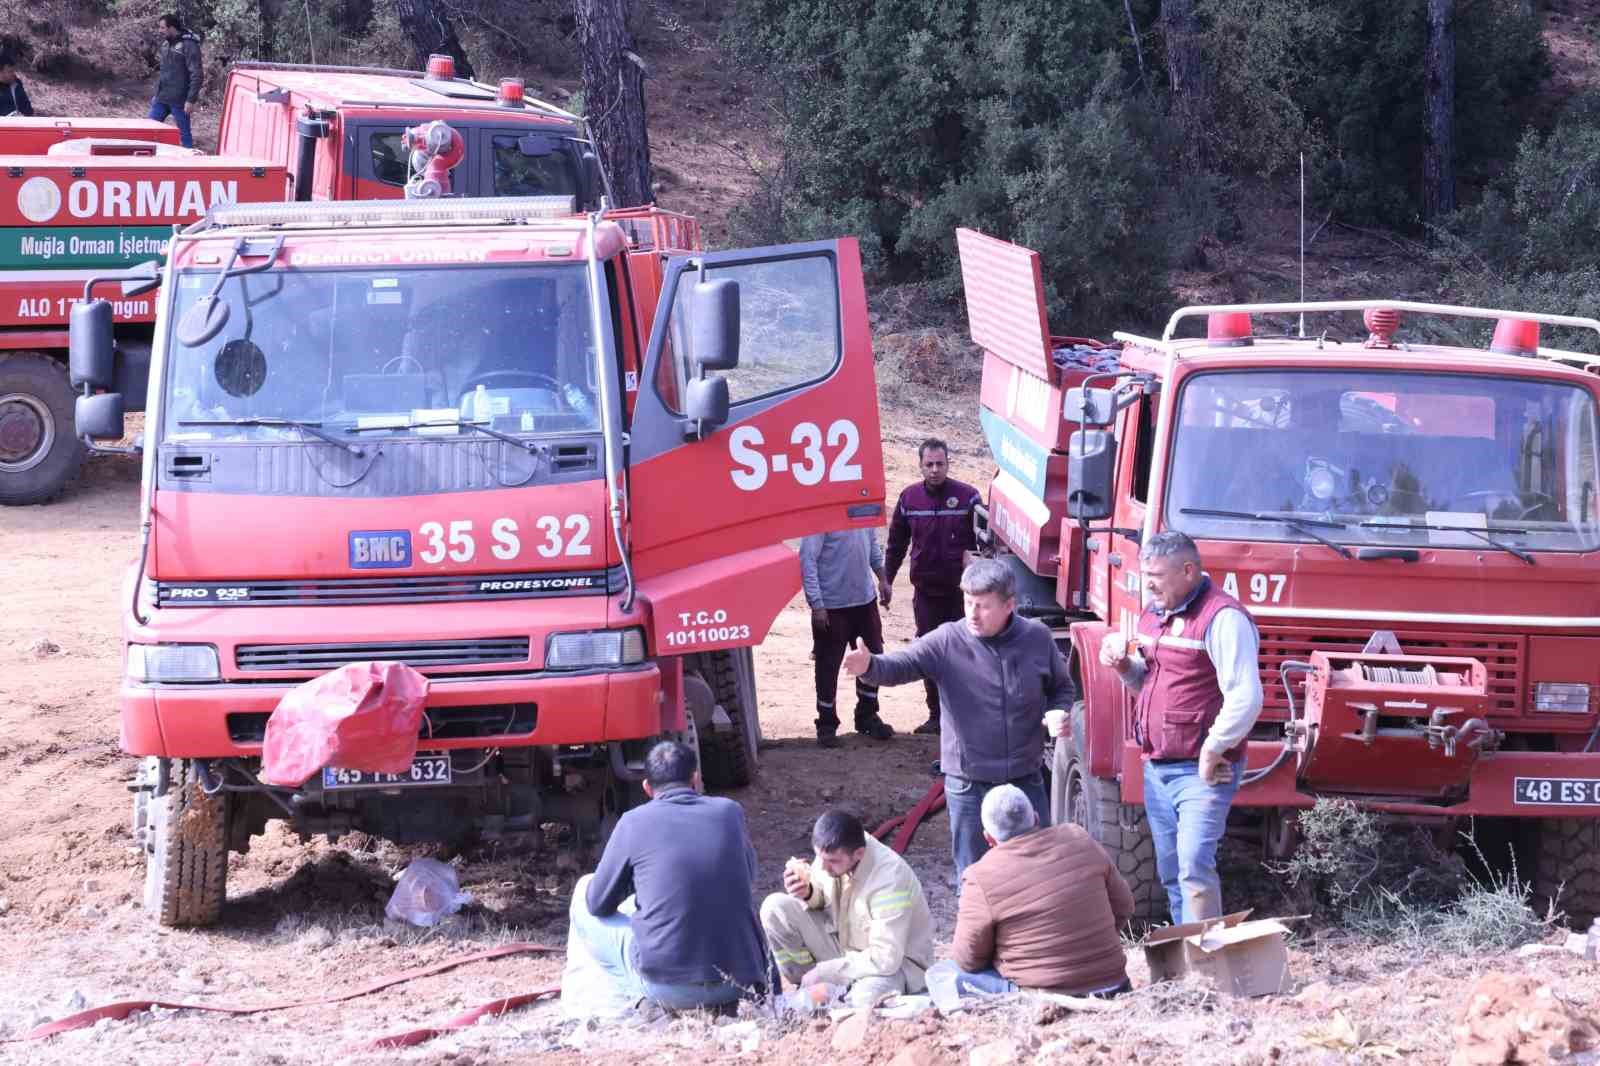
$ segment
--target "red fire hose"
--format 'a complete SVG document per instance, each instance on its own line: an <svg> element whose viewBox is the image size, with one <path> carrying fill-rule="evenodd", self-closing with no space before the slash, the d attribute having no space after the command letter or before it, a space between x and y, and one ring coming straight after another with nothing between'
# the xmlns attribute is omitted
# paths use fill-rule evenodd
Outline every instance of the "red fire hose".
<svg viewBox="0 0 1600 1066"><path fill-rule="evenodd" d="M203 1011L233 1015L247 1015L342 1002L368 995L399 984L449 971L470 963L526 953L549 953L558 950L541 944L520 942L465 955L449 960L379 978L370 983L342 993L305 999L276 1001L250 1007L236 1007L207 1003L189 1003L159 1000L126 1000L88 1009L39 1026L20 1037L0 1042L12 1043L36 1040L91 1026L102 1019L124 1020L133 1014L156 1007ZM531 1002L559 994L559 985L552 985L531 992L494 1001L435 1027L386 1036L361 1047L368 1049L412 1046L446 1031L472 1024L481 1016L499 1014Z"/></svg>
<svg viewBox="0 0 1600 1066"><path fill-rule="evenodd" d="M892 831L898 830L889 845L897 853L904 854L922 822L946 806L943 778L935 780L921 800L906 813L892 818L878 826L873 835L881 840Z"/></svg>

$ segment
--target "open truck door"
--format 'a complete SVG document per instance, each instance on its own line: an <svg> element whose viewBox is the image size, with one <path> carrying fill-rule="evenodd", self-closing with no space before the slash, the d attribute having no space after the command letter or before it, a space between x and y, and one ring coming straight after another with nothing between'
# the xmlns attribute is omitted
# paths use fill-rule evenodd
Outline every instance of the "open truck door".
<svg viewBox="0 0 1600 1066"><path fill-rule="evenodd" d="M885 486L872 348L858 248L853 238L780 247L712 253L670 261L642 373L630 438L628 483L634 572L642 579L819 531L883 525Z"/></svg>

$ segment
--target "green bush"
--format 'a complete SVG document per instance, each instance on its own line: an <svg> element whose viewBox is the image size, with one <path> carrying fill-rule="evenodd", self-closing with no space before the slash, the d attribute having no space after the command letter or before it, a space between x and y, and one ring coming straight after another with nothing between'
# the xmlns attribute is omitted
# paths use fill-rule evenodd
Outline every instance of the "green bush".
<svg viewBox="0 0 1600 1066"><path fill-rule="evenodd" d="M1475 205L1465 208L1433 229L1430 250L1432 262L1442 280L1441 288L1452 301L1524 311L1600 316L1600 247L1592 238L1600 224L1600 94L1575 98L1547 135L1529 130L1520 140L1512 166ZM1592 331L1547 329L1541 340L1545 345L1593 351L1596 343ZM1461 325L1443 331L1446 338L1475 346L1487 344L1492 323Z"/></svg>

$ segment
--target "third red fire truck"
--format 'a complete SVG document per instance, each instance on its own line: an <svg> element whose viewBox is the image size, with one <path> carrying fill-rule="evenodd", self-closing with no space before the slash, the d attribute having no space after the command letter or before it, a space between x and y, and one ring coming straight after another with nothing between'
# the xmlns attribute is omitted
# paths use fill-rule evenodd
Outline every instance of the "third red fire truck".
<svg viewBox="0 0 1600 1066"><path fill-rule="evenodd" d="M958 232L972 337L984 350L981 421L999 470L988 491L987 535L1022 578L1024 608L1061 626L1083 691L1053 758L1054 813L1087 827L1115 858L1149 919L1166 911L1142 804L1142 770L1129 693L1097 659L1099 640L1141 613L1140 546L1162 530L1181 530L1198 542L1209 577L1248 608L1259 627L1265 710L1249 742L1247 784L1237 793L1235 823L1256 827L1270 854L1282 856L1296 845L1297 814L1321 797L1344 797L1369 810L1437 827L1447 841L1469 826L1509 841L1536 890L1585 923L1600 909L1600 357L1540 345L1540 326L1600 333L1595 319L1392 301L1188 307L1175 312L1159 338L1117 333L1114 345L1050 335L1037 254L966 229ZM1407 319L1431 314L1496 321L1487 350L1406 340ZM1311 317L1310 333L1266 335L1266 315ZM1179 327L1198 323L1206 335L1180 338Z"/></svg>

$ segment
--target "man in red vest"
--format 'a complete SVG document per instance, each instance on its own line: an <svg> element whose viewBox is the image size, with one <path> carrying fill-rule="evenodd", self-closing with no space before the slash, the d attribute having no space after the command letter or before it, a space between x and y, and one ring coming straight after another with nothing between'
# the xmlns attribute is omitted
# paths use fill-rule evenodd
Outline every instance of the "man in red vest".
<svg viewBox="0 0 1600 1066"><path fill-rule="evenodd" d="M1258 631L1244 607L1205 576L1196 544L1183 532L1169 531L1154 535L1139 553L1147 604L1138 622L1134 647L1118 632L1109 633L1100 646L1100 662L1116 670L1124 685L1136 692L1135 733L1144 754L1144 798L1156 852L1158 873L1167 892L1173 921L1181 923L1222 916L1221 888L1216 866L1216 851L1242 771L1246 739L1262 708Z"/></svg>

